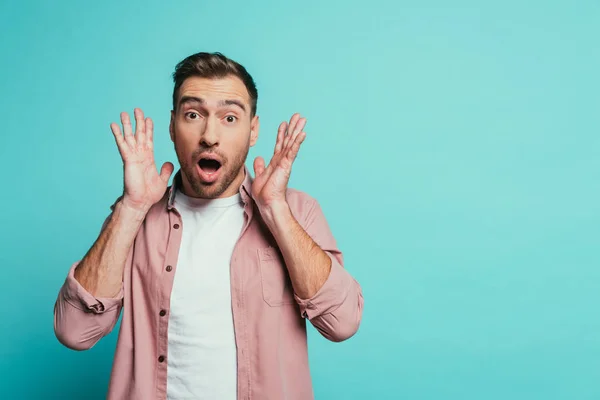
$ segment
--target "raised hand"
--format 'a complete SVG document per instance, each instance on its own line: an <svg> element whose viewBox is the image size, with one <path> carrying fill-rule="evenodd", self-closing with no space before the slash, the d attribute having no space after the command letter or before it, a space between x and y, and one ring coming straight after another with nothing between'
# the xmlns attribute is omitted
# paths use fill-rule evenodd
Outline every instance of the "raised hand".
<svg viewBox="0 0 600 400"><path fill-rule="evenodd" d="M263 157L257 157L254 162L255 179L252 186L253 196L258 205L259 209L269 208L276 204L284 204L286 201L286 193L287 187L291 173L292 165L298 153L300 146L307 135L303 130L307 120L296 113L291 117L289 124L283 121L279 126L274 153L266 169Z"/></svg>
<svg viewBox="0 0 600 400"><path fill-rule="evenodd" d="M136 123L134 136L129 116L126 112L121 113L121 122L123 126L123 134L118 124L111 122L111 128L124 164L124 193L122 201L124 205L140 211L148 211L150 207L161 199L167 187L169 178L174 170L174 165L169 162L163 164L159 174L154 160L153 143L153 121L149 118L144 118L143 110L135 108L134 112Z"/></svg>

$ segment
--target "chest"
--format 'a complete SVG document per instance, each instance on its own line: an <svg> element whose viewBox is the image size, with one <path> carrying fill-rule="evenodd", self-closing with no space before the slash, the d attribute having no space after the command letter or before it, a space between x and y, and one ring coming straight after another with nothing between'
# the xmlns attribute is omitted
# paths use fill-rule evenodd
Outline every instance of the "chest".
<svg viewBox="0 0 600 400"><path fill-rule="evenodd" d="M246 212L229 215L215 215L194 219L182 214L171 212L159 218L149 219L143 224L136 239L131 274L131 284L146 292L147 296L157 295L163 303L170 299L175 285L204 293L213 293L215 288L213 284L218 282L223 291L227 284L233 300L257 310L263 307L272 308L294 303L292 287L284 260L275 240L260 218L251 218Z"/></svg>

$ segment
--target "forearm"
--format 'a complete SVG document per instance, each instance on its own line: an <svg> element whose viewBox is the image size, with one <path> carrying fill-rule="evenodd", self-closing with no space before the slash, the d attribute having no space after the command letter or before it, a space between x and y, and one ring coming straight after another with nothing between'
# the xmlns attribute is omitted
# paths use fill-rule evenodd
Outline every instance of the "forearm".
<svg viewBox="0 0 600 400"><path fill-rule="evenodd" d="M74 277L84 289L94 296L107 298L116 297L121 290L124 270L128 254L147 211L136 210L125 205L121 201L116 204L110 219L96 241L74 271Z"/></svg>
<svg viewBox="0 0 600 400"><path fill-rule="evenodd" d="M303 300L313 297L327 280L331 269L331 259L313 240L293 216L289 207L285 202L271 207L262 212L264 220L274 237L283 256L296 295Z"/></svg>
<svg viewBox="0 0 600 400"><path fill-rule="evenodd" d="M360 285L343 267L343 257L336 244L335 240L319 205L316 201L307 203L307 210L300 226L287 207L277 207L261 212L283 255L295 290L300 313L312 323L325 338L336 342L345 340L357 333L362 317L362 311L364 302Z"/></svg>

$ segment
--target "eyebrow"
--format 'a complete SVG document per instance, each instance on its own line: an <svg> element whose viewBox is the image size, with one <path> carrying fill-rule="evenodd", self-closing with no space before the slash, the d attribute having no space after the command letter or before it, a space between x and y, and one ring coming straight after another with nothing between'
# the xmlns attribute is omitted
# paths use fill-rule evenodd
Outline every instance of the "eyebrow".
<svg viewBox="0 0 600 400"><path fill-rule="evenodd" d="M179 107L183 106L185 104L191 103L195 103L204 104L205 103L204 99L198 97L188 96L184 96L180 99L179 103Z"/></svg>
<svg viewBox="0 0 600 400"><path fill-rule="evenodd" d="M179 107L183 106L183 105L191 103L206 104L205 100L199 97L191 96L183 96L179 102ZM239 107L246 113L246 106L241 101L233 99L223 100L219 101L218 106L220 107L233 105Z"/></svg>
<svg viewBox="0 0 600 400"><path fill-rule="evenodd" d="M244 112L246 111L246 107L245 106L241 101L233 99L229 100L223 100L219 102L219 106L224 106L233 105L237 106L243 110Z"/></svg>

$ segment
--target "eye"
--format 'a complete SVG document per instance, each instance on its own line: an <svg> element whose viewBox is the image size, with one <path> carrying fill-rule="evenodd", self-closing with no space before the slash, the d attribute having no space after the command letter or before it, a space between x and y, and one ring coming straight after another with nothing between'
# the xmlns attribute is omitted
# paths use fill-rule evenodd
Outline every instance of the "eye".
<svg viewBox="0 0 600 400"><path fill-rule="evenodd" d="M230 123L234 123L237 119L238 118L232 115L229 115L225 117L226 122L232 124Z"/></svg>
<svg viewBox="0 0 600 400"><path fill-rule="evenodd" d="M195 112L188 112L185 114L186 118L191 119L193 120L198 118L200 116Z"/></svg>

